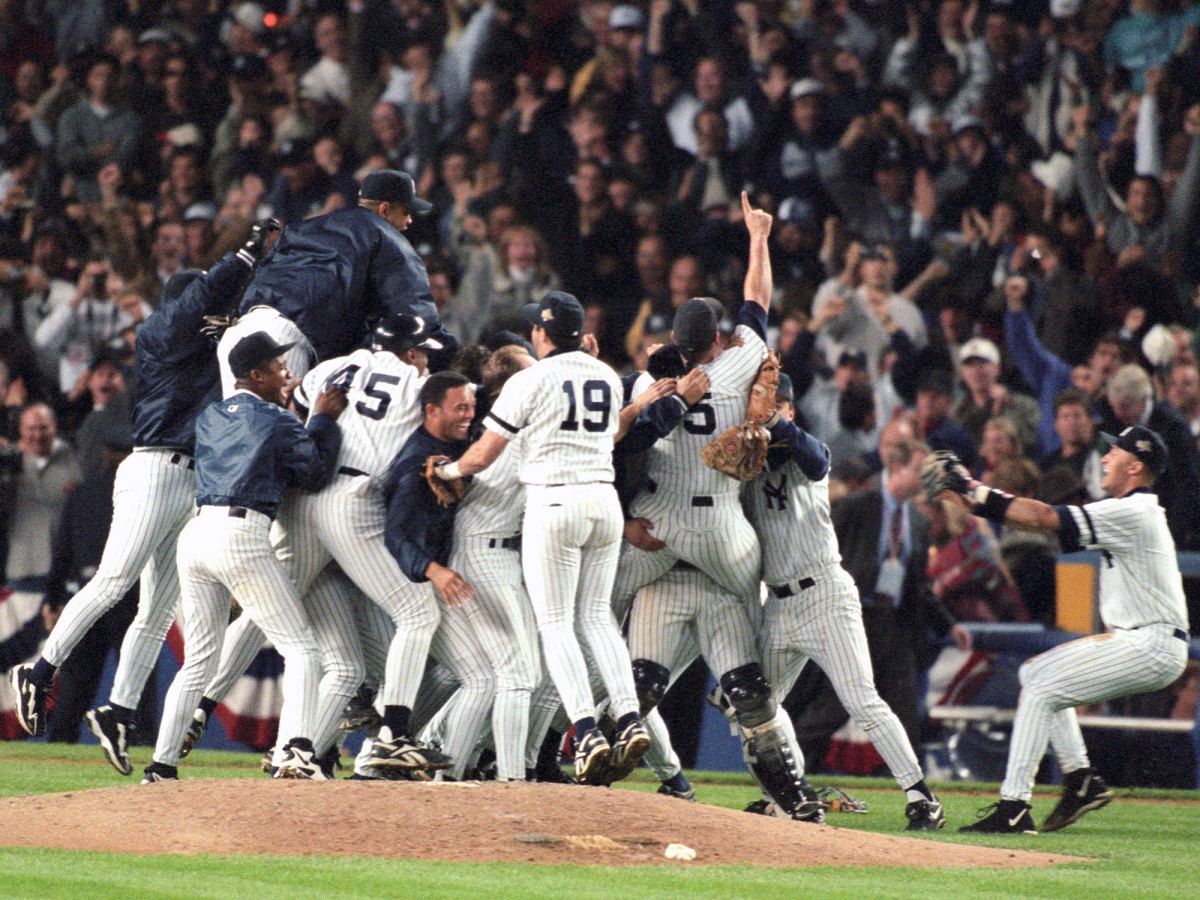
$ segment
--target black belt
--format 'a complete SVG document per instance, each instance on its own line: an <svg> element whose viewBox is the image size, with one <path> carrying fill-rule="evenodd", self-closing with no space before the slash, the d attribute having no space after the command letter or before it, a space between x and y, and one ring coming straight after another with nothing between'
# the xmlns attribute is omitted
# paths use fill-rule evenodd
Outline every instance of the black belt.
<svg viewBox="0 0 1200 900"><path fill-rule="evenodd" d="M173 465L183 467L189 470L194 470L196 465L195 459L185 453L175 452L168 458L168 462Z"/></svg>
<svg viewBox="0 0 1200 900"><path fill-rule="evenodd" d="M346 466L340 466L337 470L337 474L345 475L350 477L367 476L368 473Z"/></svg>
<svg viewBox="0 0 1200 900"><path fill-rule="evenodd" d="M714 500L712 496L700 495L696 495L691 498L691 507L714 507ZM652 494L657 492L658 487L655 481L651 479L647 479L646 484L647 491Z"/></svg>
<svg viewBox="0 0 1200 900"><path fill-rule="evenodd" d="M489 539L488 546L490 550L496 548L518 550L521 548L521 535L504 538L495 538Z"/></svg>
<svg viewBox="0 0 1200 900"><path fill-rule="evenodd" d="M785 584L785 585L774 586L770 587L771 592L778 598L783 599L795 595L790 586ZM796 582L797 586L800 591L805 591L815 586L815 580L809 576Z"/></svg>
<svg viewBox="0 0 1200 900"><path fill-rule="evenodd" d="M1189 642L1190 638L1188 633L1182 629L1174 629L1173 636L1185 642Z"/></svg>

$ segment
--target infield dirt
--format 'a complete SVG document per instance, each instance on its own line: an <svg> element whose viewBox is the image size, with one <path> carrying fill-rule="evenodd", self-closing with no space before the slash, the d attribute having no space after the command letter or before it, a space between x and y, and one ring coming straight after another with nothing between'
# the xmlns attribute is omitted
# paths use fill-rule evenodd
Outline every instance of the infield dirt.
<svg viewBox="0 0 1200 900"><path fill-rule="evenodd" d="M1034 851L989 848L870 833L833 826L799 824L642 792L537 784L369 782L341 781L326 783L256 780L196 779L172 783L6 798L0 802L4 820L21 826L3 830L1 845L145 854L168 853L369 856L438 860L639 865L747 864L774 867L899 865L930 867L1042 867L1078 859ZM695 864L665 859L664 849L675 842L696 850Z"/></svg>

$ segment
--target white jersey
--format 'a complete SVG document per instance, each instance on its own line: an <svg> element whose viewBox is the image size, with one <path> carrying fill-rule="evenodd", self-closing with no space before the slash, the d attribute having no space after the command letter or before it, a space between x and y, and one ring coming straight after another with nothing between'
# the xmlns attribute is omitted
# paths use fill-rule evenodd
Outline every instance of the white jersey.
<svg viewBox="0 0 1200 900"><path fill-rule="evenodd" d="M510 377L485 420L485 427L510 441L520 432L524 440L525 453L520 472L521 481L528 485L612 483L615 477L612 460L613 440L618 430L623 386L611 367L582 351L555 353Z"/></svg>
<svg viewBox="0 0 1200 900"><path fill-rule="evenodd" d="M700 401L692 405L681 423L667 436L658 440L646 453L646 476L654 485L655 505L675 505L689 509L694 495L737 495L742 483L707 466L701 460L701 450L717 435L745 421L750 387L754 381L767 351L765 344L755 329L739 324L733 335L743 343L725 350L714 362L699 367L710 378L710 388ZM650 381L641 379L635 389L639 394Z"/></svg>
<svg viewBox="0 0 1200 900"><path fill-rule="evenodd" d="M256 332L265 332L278 343L294 343L293 347L284 354L285 363L294 377L303 377L316 362L316 354L307 338L295 324L273 307L263 306L254 306L222 333L217 349L218 362L222 386L222 397L227 399L236 392L235 379L228 363L230 351L242 338Z"/></svg>
<svg viewBox="0 0 1200 900"><path fill-rule="evenodd" d="M348 355L325 361L309 372L295 391L294 399L311 413L316 399L327 384L349 382L346 411L337 419L342 437L337 467L368 475L375 481L384 476L404 443L421 424L423 412L417 397L425 380L416 368L402 361L392 352L360 349Z"/></svg>
<svg viewBox="0 0 1200 900"><path fill-rule="evenodd" d="M1187 609L1174 541L1168 528L1165 513L1154 494L1140 490L1123 497L1097 501L1082 507L1067 506L1079 531L1079 543L1085 548L1103 550L1105 558L1100 565L1100 610L1102 622L1111 627L1130 629L1152 624L1165 624L1188 631Z"/></svg>
<svg viewBox="0 0 1200 900"><path fill-rule="evenodd" d="M751 484L743 499L748 517L758 534L762 550L762 580L769 585L778 585L811 576L842 561L830 516L828 476L814 482L805 476L796 462L790 458L785 465L774 471L767 469Z"/></svg>
<svg viewBox="0 0 1200 900"><path fill-rule="evenodd" d="M518 435L493 464L473 478L465 496L458 506L454 524L454 538L456 542L467 537L512 537L521 533L525 504L525 488L519 477L523 454L523 439Z"/></svg>

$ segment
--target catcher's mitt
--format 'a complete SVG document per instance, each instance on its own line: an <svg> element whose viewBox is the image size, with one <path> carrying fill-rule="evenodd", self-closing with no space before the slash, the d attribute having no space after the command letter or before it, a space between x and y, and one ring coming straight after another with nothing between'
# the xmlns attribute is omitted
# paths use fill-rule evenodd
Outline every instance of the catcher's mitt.
<svg viewBox="0 0 1200 900"><path fill-rule="evenodd" d="M741 481L751 481L760 474L765 466L770 439L770 433L760 425L748 421L723 432L701 450L701 459L706 465Z"/></svg>
<svg viewBox="0 0 1200 900"><path fill-rule="evenodd" d="M867 814L868 810L867 802L857 800L842 790L832 786L821 789L817 795L819 801L826 810L834 812Z"/></svg>
<svg viewBox="0 0 1200 900"><path fill-rule="evenodd" d="M957 494L965 494L968 490L969 482L971 477L969 472L954 453L950 451L935 451L928 454L921 465L920 478L923 493L926 500L932 502L944 491L950 491Z"/></svg>
<svg viewBox="0 0 1200 900"><path fill-rule="evenodd" d="M450 462L450 458L443 455L435 455L427 458L425 462L424 477L440 506L451 507L462 499L466 491L466 482L464 478L459 478L451 480L444 480L436 473L435 469L439 464Z"/></svg>
<svg viewBox="0 0 1200 900"><path fill-rule="evenodd" d="M778 356L772 351L768 351L767 355L760 367L756 380L751 386L746 418L750 422L761 425L767 422L776 411L776 401L780 372L780 364Z"/></svg>

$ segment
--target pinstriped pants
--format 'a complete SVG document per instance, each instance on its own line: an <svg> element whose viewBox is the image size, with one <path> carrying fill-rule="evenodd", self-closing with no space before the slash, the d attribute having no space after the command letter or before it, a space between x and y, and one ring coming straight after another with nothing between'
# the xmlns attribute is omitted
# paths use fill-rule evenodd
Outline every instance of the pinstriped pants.
<svg viewBox="0 0 1200 900"><path fill-rule="evenodd" d="M758 638L764 673L772 688L777 702L781 705L810 657L827 675L838 698L857 725L866 732L900 786L905 789L923 778L920 764L900 720L879 695L875 682L857 589L851 577L839 566L834 566L813 575L816 585L783 600L769 593ZM794 731L789 720L786 724L794 744Z"/></svg>
<svg viewBox="0 0 1200 900"><path fill-rule="evenodd" d="M1173 625L1153 625L1134 630L1118 630L1072 641L1030 659L1019 670L1022 691L1017 708L1006 775L1000 791L1004 799L1029 801L1037 768L1050 742L1065 772L1074 771L1089 765L1086 750L1074 708L1080 705L1154 691L1170 685L1185 671L1188 643L1173 636Z"/></svg>
<svg viewBox="0 0 1200 900"><path fill-rule="evenodd" d="M541 637L546 665L572 722L596 714L580 640L586 642L609 694L613 710L618 717L638 710L629 654L615 622L610 601L618 561L623 518L613 485L597 483L556 487L528 486L523 528L522 561L525 580Z"/></svg>
<svg viewBox="0 0 1200 900"><path fill-rule="evenodd" d="M113 499L114 511L110 534L97 573L67 605L43 649L43 658L59 667L90 628L142 577L138 613L124 637L110 701L132 709L137 708L144 685L156 662L179 599L179 582L176 567L176 550L179 533L195 513L195 472L169 462L174 451L147 448L130 454L117 469Z"/></svg>
<svg viewBox="0 0 1200 900"><path fill-rule="evenodd" d="M279 730L283 740L312 737L321 667L319 654L297 592L271 547L269 536L270 520L264 515L251 511L242 518L230 517L226 507L202 507L199 515L186 525L180 536L178 560L184 628L185 660L167 695L154 760L176 766L182 738L203 691L216 670L228 620L230 595L236 596L244 610L284 656L283 699Z"/></svg>

